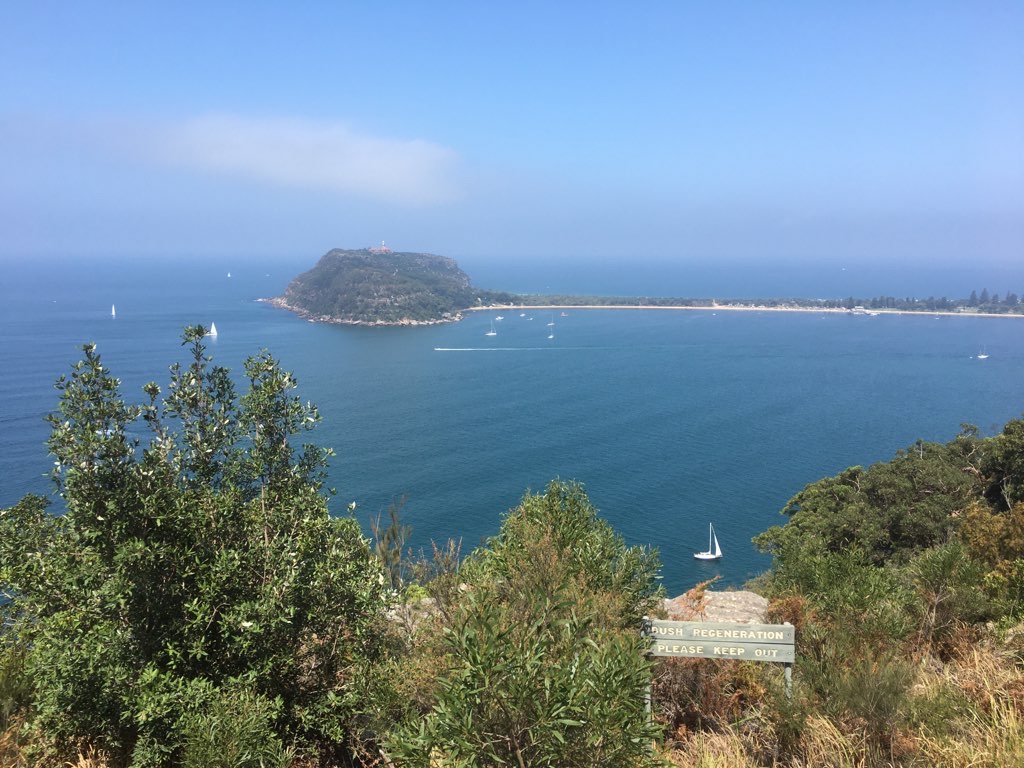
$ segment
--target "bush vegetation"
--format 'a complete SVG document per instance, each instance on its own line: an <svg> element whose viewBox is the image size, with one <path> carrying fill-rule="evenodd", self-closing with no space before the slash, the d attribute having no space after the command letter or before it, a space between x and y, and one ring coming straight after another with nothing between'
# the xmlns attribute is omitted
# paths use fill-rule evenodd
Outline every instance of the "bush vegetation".
<svg viewBox="0 0 1024 768"><path fill-rule="evenodd" d="M166 392L150 383L140 405L129 404L92 345L58 386L60 397L49 442L61 510L33 495L0 513L0 765L99 766L640 766L662 764L722 766L1016 766L1024 763L1024 421L1011 421L998 436L982 438L970 427L947 444L918 442L885 463L851 468L802 488L782 510L787 520L754 540L774 561L753 586L771 598L767 620L796 625L797 659L790 697L775 665L688 659L648 660L640 631L643 616L661 611L657 553L628 545L599 517L580 484L556 480L506 513L497 535L464 557L455 541L435 546L432 556L411 557L398 500L366 539L352 514L331 515L322 482L327 451L300 442L319 417L293 395L295 380L265 351L246 361L240 397L229 372L212 364L203 345L204 328L184 332L190 363L172 367Z"/></svg>
<svg viewBox="0 0 1024 768"><path fill-rule="evenodd" d="M509 294L473 288L468 277L451 258L427 254L334 249L323 256L314 268L294 278L286 288L285 299L291 307L310 315L344 322L389 323L451 319L460 311L477 305L512 301Z"/></svg>

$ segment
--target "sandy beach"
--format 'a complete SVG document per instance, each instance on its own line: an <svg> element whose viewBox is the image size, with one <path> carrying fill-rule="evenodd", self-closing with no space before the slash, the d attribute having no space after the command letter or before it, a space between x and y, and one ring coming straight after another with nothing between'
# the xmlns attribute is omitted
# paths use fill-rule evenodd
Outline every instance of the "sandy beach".
<svg viewBox="0 0 1024 768"><path fill-rule="evenodd" d="M601 305L560 305L538 304L516 304L514 305L492 305L468 308L462 311L476 311L551 310L567 311L572 310L641 310L696 311L784 312L832 314L935 316L978 318L1024 318L1024 314L1012 313L999 314L971 312L930 311L912 311L885 309L873 309L855 312L844 308L781 306L773 306L750 304L726 304L710 306L686 305L674 305L670 306L631 304Z"/></svg>

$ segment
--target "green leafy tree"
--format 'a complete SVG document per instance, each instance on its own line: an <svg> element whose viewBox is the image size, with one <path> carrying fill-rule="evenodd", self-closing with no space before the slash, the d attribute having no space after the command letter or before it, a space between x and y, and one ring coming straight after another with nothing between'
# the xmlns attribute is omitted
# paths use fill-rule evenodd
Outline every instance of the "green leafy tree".
<svg viewBox="0 0 1024 768"><path fill-rule="evenodd" d="M307 750L345 742L354 710L353 669L377 654L376 624L391 594L383 572L353 518L332 519L321 489L327 451L293 442L319 420L316 409L294 397L295 380L266 352L245 362L248 391L238 400L228 370L212 365L203 345L204 328L195 325L184 332L192 361L172 367L167 396L161 400L158 385L146 384L147 404L132 407L121 399L119 383L103 365L94 345L84 346L84 358L56 385L61 395L48 446L55 458L54 477L65 507L63 515L48 514L45 500L32 496L0 514L0 585L10 602L3 608L12 633L28 641L26 666L35 688L32 722L58 752L85 741L109 754L113 764L158 765L180 762L188 749L199 755L203 716L238 717L261 725L264 733L251 735L267 755L291 747ZM144 447L133 436L141 419L152 435Z"/></svg>
<svg viewBox="0 0 1024 768"><path fill-rule="evenodd" d="M985 494L989 502L997 509L1008 510L1018 503L1024 501L1024 419L1015 419L1007 423L1001 433L986 441L982 470L989 483Z"/></svg>
<svg viewBox="0 0 1024 768"><path fill-rule="evenodd" d="M785 526L774 527L755 538L755 545L776 556L776 569L783 570L814 553L842 552L856 547L872 563L906 562L915 553L946 541L957 527L960 513L966 509L984 486L981 466L982 452L973 428L966 427L960 436L944 445L919 441L912 447L899 451L891 461L878 463L868 468L851 467L833 477L820 480L808 485L789 501L783 512L790 518Z"/></svg>
<svg viewBox="0 0 1024 768"><path fill-rule="evenodd" d="M466 593L449 618L442 618L444 665L429 712L412 713L389 741L393 753L401 765L632 766L653 764L648 745L656 733L644 708L644 693L652 672L639 631L642 614L652 608L660 593L654 584L658 563L653 551L627 547L598 517L580 485L555 481L542 494L528 495L507 517L498 536L473 555L462 570Z"/></svg>

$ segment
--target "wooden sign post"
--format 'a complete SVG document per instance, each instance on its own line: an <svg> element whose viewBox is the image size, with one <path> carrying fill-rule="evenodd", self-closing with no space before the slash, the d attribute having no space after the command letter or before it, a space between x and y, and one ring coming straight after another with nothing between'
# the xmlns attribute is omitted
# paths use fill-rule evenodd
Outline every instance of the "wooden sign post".
<svg viewBox="0 0 1024 768"><path fill-rule="evenodd" d="M649 655L659 657L682 657L738 660L781 663L785 665L786 694L791 696L792 676L792 665L795 660L795 628L789 623L779 625L656 620L645 618L643 632L651 641Z"/></svg>

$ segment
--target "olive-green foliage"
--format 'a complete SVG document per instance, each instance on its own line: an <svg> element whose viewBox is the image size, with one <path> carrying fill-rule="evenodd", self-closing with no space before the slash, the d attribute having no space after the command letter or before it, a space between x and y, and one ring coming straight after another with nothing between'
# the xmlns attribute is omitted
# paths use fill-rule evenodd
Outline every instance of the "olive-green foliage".
<svg viewBox="0 0 1024 768"><path fill-rule="evenodd" d="M0 634L0 734L8 728L12 714L26 705L31 698L31 685L24 669L26 648L12 637Z"/></svg>
<svg viewBox="0 0 1024 768"><path fill-rule="evenodd" d="M820 480L807 486L789 501L783 511L790 519L784 527L775 527L755 538L758 547L775 555L777 563L785 567L790 560L806 557L809 552L840 552L856 547L873 563L906 562L914 553L946 541L955 529L958 519L954 513L964 510L983 488L977 465L980 460L978 440L971 431L966 431L946 445L921 442L899 453L889 462L875 464L867 469L852 467L833 477Z"/></svg>
<svg viewBox="0 0 1024 768"><path fill-rule="evenodd" d="M906 572L916 597L918 636L924 648L936 648L941 654L957 649L949 645L955 641L963 626L985 620L992 615L992 607L983 590L978 588L985 575L985 569L980 561L970 558L966 547L959 540L921 552L907 565Z"/></svg>
<svg viewBox="0 0 1024 768"><path fill-rule="evenodd" d="M56 750L84 740L109 753L115 764L154 765L178 761L197 732L197 715L203 707L225 719L258 717L280 742L313 748L320 741L344 741L352 711L351 668L376 653L374 625L391 592L354 519L332 519L320 490L326 452L313 446L293 447L295 436L317 424L316 409L294 397L295 380L265 352L246 361L247 393L238 400L227 370L212 366L202 342L204 330L196 325L184 332L192 362L172 368L168 394L161 400L157 385L146 385L147 404L128 406L92 344L69 376L57 382L61 397L48 446L56 460L54 475L65 504L64 515L48 515L44 500L31 496L0 514L0 586L12 601L5 611L14 623L10 631L30 642L25 664L34 685L33 723ZM148 426L152 437L142 449L131 436Z"/></svg>
<svg viewBox="0 0 1024 768"><path fill-rule="evenodd" d="M854 650L840 642L831 658L815 660L800 666L799 672L808 685L816 694L815 703L819 710L841 724L843 730L848 733L860 732L867 736L869 749L883 751L890 747L892 738L906 719L914 673L912 664L896 649L884 646L880 648L863 646Z"/></svg>
<svg viewBox="0 0 1024 768"><path fill-rule="evenodd" d="M511 295L473 289L467 276L451 258L427 254L335 249L324 255L315 267L292 280L286 291L286 298L290 305L316 315L328 316L338 320L368 322L398 322L404 320L437 320L479 303L510 302Z"/></svg>
<svg viewBox="0 0 1024 768"><path fill-rule="evenodd" d="M1016 610L1023 592L1024 572L1014 566L1024 554L1020 530L1024 506L1018 499L1024 448L1023 422L1011 422L999 436L982 440L970 426L946 445L918 442L886 463L852 468L807 486L783 509L790 521L755 538L756 545L774 555L773 569L760 584L792 610L789 619L797 625L797 695L806 709L823 713L846 735L865 736L869 762L889 755L909 728L924 728L933 733L953 732L941 727L942 712L963 711L963 702L942 692L917 701L910 688L916 663L927 656L948 660L964 656L976 635L970 627Z"/></svg>
<svg viewBox="0 0 1024 768"><path fill-rule="evenodd" d="M980 501L971 506L966 513L960 536L970 557L983 565L986 572L981 580L987 596L991 599L995 613L1005 616L1019 616L1024 614L1024 501L1017 502L1008 509L1003 509L1001 503L991 506Z"/></svg>
<svg viewBox="0 0 1024 768"><path fill-rule="evenodd" d="M215 693L204 708L192 712L185 718L181 728L184 745L182 752L182 768L287 768L293 757L291 751L285 748L274 729L274 723L280 715L281 701L271 701L247 689L234 690L227 688Z"/></svg>
<svg viewBox="0 0 1024 768"><path fill-rule="evenodd" d="M988 485L985 495L991 504L999 510L1009 510L1016 504L1024 502L1024 420L1016 419L1007 423L1001 433L987 441L982 466Z"/></svg>
<svg viewBox="0 0 1024 768"><path fill-rule="evenodd" d="M640 617L654 611L661 593L656 580L659 564L657 553L644 547L627 547L622 538L597 513L581 484L555 480L550 483L543 493L526 495L520 504L507 515L497 536L470 558L470 567L482 571L481 577L498 583L529 565L529 549L542 539L549 538L556 551L568 560L569 573L586 589L611 596L622 603L617 616L624 624L639 627Z"/></svg>
<svg viewBox="0 0 1024 768"><path fill-rule="evenodd" d="M391 736L390 749L401 765L632 766L650 764L649 743L656 734L644 709L644 692L652 672L639 631L641 614L652 607L659 594L654 579L658 565L655 553L626 546L596 514L580 485L555 481L544 494L528 495L505 519L500 533L464 567L465 593L448 618L437 615L444 628L442 651L447 656L430 711L410 716Z"/></svg>
<svg viewBox="0 0 1024 768"><path fill-rule="evenodd" d="M406 582L405 565L403 558L403 549L412 531L411 527L401 522L401 510L405 503L405 496L399 499L393 500L388 509L389 521L385 526L380 513L370 523L374 544L374 552L383 565L391 587L398 592L403 592Z"/></svg>
<svg viewBox="0 0 1024 768"><path fill-rule="evenodd" d="M781 618L797 625L794 701L776 700L771 717L781 730L778 749L800 751L800 735L807 712L825 713L843 734L866 738L866 746L870 752L884 752L903 724L913 678L913 666L905 645L914 635L915 594L897 569L874 567L861 553L855 552L819 554L803 563L803 569L788 568L785 580L771 580L772 587L794 597L776 603L776 608L784 608Z"/></svg>

